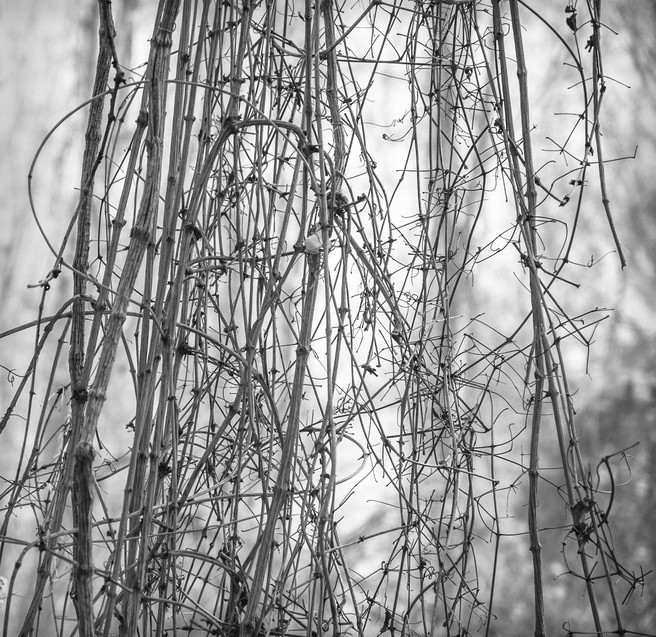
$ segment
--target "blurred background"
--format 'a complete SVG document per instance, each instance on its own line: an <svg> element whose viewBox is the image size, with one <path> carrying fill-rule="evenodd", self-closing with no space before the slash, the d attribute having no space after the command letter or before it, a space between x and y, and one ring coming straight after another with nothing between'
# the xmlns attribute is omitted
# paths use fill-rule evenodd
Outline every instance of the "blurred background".
<svg viewBox="0 0 656 637"><path fill-rule="evenodd" d="M653 633L656 622L656 590L653 573L641 579L656 566L656 324L656 178L656 38L656 3L650 0L625 0L607 4L605 11L608 30L603 33L607 82L602 119L609 196L628 266L621 270L599 202L590 201L585 205L599 210L582 216L584 241L577 251L585 266L578 271L580 288L570 288L577 307L604 310L590 350L573 348L568 374L574 397L582 443L592 474L608 481L603 458L612 457L616 492L612 516L623 520L621 533L613 537L619 559L635 576L635 590L627 594L625 617L633 630ZM40 300L40 288L27 288L45 277L55 263L31 215L27 187L31 163L44 137L60 119L89 98L94 72L97 34L96 3L70 0L26 1L0 4L0 212L0 334L34 319ZM44 232L58 245L69 222L77 197L86 112L83 108L53 133L33 172L34 200ZM559 52L540 29L527 28L531 89L542 97L533 104L537 146L547 145L551 127L559 125L553 114L569 110L560 91L551 90L563 68ZM524 635L532 632L532 602L523 578L530 575L530 561L525 545L508 543L501 563L495 613L501 618L489 634ZM135 68L146 58L153 8L149 0L115 0L113 7L122 61ZM1 412L11 395L12 376L27 364L34 336L28 330L0 341L0 362L5 379L0 385ZM557 610L577 603L565 585L549 587L549 621L552 634L564 634ZM543 533L546 554L560 556L561 529ZM554 21L565 21L565 1L544 9L541 3L530 3ZM546 578L557 582L565 570L561 559L545 564ZM501 305L507 304L504 290L495 289L493 271L486 292ZM0 452L0 462L19 452L5 433ZM71 294L68 286L56 281L51 294L63 301ZM518 533L523 532L522 511L516 511ZM546 495L541 507L559 506Z"/></svg>

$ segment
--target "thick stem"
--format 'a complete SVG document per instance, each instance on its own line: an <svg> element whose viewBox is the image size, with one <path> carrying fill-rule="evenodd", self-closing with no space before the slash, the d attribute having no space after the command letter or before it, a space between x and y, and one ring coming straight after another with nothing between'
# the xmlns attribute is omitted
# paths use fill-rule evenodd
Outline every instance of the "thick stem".
<svg viewBox="0 0 656 637"><path fill-rule="evenodd" d="M83 442L78 445L74 453L73 510L73 517L76 530L73 552L74 561L72 590L71 595L74 602L78 618L79 633L81 637L94 637L94 618L92 580L93 572L92 553L93 535L92 512L92 486L93 482L92 465L94 454L92 445Z"/></svg>

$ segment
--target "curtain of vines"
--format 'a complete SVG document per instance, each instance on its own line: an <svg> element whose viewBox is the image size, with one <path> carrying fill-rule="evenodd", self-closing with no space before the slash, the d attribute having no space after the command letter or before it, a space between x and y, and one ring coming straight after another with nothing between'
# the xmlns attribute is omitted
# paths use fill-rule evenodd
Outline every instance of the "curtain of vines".
<svg viewBox="0 0 656 637"><path fill-rule="evenodd" d="M3 571L8 579L3 635L240 635L460 635L490 632L500 585L494 576L506 531L502 524L517 476L528 474L527 527L533 566L535 635L545 635L544 581L540 539L540 489L559 488L569 520L562 530L568 572L586 588L589 616L568 618L583 631L622 630L613 576L624 575L608 542L608 522L580 453L561 349L574 338L587 345L596 314L570 319L557 299L569 277L588 172L597 171L610 228L598 121L605 85L600 53L603 30L597 3L572 7L557 26L540 26L562 50L579 97L576 125L569 126L547 180L536 165L522 21L537 19L517 2L314 2L160 0L146 64L130 70L122 65L108 0L100 0L99 60L88 122L79 201L62 238L46 237L56 263L40 286L43 297L35 332L33 356L1 423L3 437L20 427L24 450L3 493ZM475 284L497 261L497 285L519 278L523 284L513 307L498 307L493 290ZM561 462L557 477L545 481L540 461L541 429L555 430ZM52 289L72 281L72 296L48 314ZM20 523L29 513L37 523L38 535L30 540ZM528 459L516 453L515 439L530 439ZM70 381L58 383L67 350ZM560 216L565 204L575 209L566 222ZM564 240L552 226L567 226Z"/></svg>

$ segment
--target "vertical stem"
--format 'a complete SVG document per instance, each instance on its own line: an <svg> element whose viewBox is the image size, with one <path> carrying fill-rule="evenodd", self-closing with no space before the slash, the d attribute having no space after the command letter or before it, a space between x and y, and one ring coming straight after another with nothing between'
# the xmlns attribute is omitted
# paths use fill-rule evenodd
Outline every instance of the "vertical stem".
<svg viewBox="0 0 656 637"><path fill-rule="evenodd" d="M156 28L152 39L148 78L149 102L149 122L147 138L148 167L138 215L133 228L122 275L117 289L116 296L108 321L106 333L98 364L98 372L89 396L85 422L81 439L89 441L95 433L107 390L128 305L151 233L153 217L157 214L159 199L166 99L166 78L172 40L171 35L174 29L179 0L168 0L163 8L161 21Z"/></svg>
<svg viewBox="0 0 656 637"><path fill-rule="evenodd" d="M258 633L261 618L255 618L260 596L265 586L265 578L269 568L269 561L275 533L281 511L289 495L291 470L295 461L300 427L300 413L304 392L304 385L308 359L311 348L312 326L318 290L318 278L320 270L320 254L307 255L308 277L305 299L302 312L301 326L295 362L292 394L286 431L281 454L280 467L267 517L267 523L259 541L260 548L244 622L242 628L241 637L252 637Z"/></svg>
<svg viewBox="0 0 656 637"><path fill-rule="evenodd" d="M502 75L504 86L504 100L506 108L506 140L511 146L511 155L514 159L515 198L518 208L520 226L527 255L526 261L529 273L529 282L533 331L533 350L535 369L535 382L532 407L529 473L529 504L528 517L530 544L533 562L534 580L534 637L542 637L546 634L541 549L539 534L538 501L540 470L539 446L544 396L545 365L543 304L536 258L536 240L535 213L537 205L531 134L527 71L524 54L518 5L516 0L510 0L512 30L516 56L522 141L525 175L522 183L513 129L510 93L507 83L506 57L502 30L497 29L500 59L505 71ZM499 24L499 5L497 1L495 17Z"/></svg>
<svg viewBox="0 0 656 637"><path fill-rule="evenodd" d="M159 205L159 197L163 158L164 126L166 114L166 85L172 41L172 34L175 26L180 0L164 0L160 4L160 20L153 35L148 66L149 122L146 142L148 157L147 172L138 216L133 227L125 265L118 287L115 301L108 321L107 332L99 362L99 371L91 392L84 435L91 436L95 431L105 395L126 315L126 311L146 250L151 242ZM137 564L127 564L129 589L124 604L124 622L121 626L121 635L136 635L143 584L143 577ZM147 445L147 437L140 441L135 440L135 444ZM147 398L143 401L149 406Z"/></svg>
<svg viewBox="0 0 656 637"><path fill-rule="evenodd" d="M69 372L71 380L71 436L68 448L74 452L67 455L56 494L56 501L48 528L52 533L60 528L73 472L73 459L83 426L84 412L88 395L84 374L86 273L88 268L91 205L93 198L94 176L100 161L104 99L97 98L91 102L87 123L81 178L80 199L78 203L77 236L73 266L73 295L71 329L71 340L69 354ZM99 0L99 46L93 90L94 97L102 94L106 89L113 56L113 40L115 33L110 3L105 0ZM53 557L55 539L48 540L49 550L43 552L33 595L20 632L21 637L31 634L32 626L41 604ZM84 583L84 590L76 592L86 598L91 595L91 581L90 576L73 582L73 591L80 583ZM78 613L81 631L87 619ZM79 536L73 537L74 551L78 549Z"/></svg>
<svg viewBox="0 0 656 637"><path fill-rule="evenodd" d="M72 596L78 617L79 633L81 637L94 637L94 621L92 579L93 572L92 553L93 528L92 523L92 464L94 456L93 446L88 443L82 442L77 447L74 454L73 505L73 516L75 525L77 529L73 545L73 555L74 559Z"/></svg>

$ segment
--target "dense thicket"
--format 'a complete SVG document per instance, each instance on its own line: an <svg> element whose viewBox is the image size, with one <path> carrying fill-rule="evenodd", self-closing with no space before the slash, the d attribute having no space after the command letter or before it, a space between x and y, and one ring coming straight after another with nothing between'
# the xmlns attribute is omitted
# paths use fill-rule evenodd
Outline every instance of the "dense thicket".
<svg viewBox="0 0 656 637"><path fill-rule="evenodd" d="M625 623L621 606L641 592L645 574L615 551L612 529L632 527L630 510L616 504L635 440L620 436L604 454L589 454L581 425L600 433L604 423L579 421L567 370L584 358L608 311L580 301L580 279L604 254L618 272L626 263L610 202L602 123L610 81L604 70L604 42L613 35L597 2L568 4L557 13L517 2L230 2L161 0L153 14L147 61L128 61L108 0L100 0L98 52L91 99L76 108L87 116L77 200L61 227L51 232L39 195L39 162L54 137L46 136L30 172L31 204L52 262L34 288L42 295L36 319L3 333L3 343L17 342L28 330L34 346L23 370L8 369L10 392L0 432L15 455L3 468L0 571L6 579L4 634L157 635L428 635L507 634L509 624L542 636L555 627L571 634L623 634L644 624L634 612ZM558 62L557 72L543 62L541 46ZM544 116L544 101L556 103L558 114Z"/></svg>

